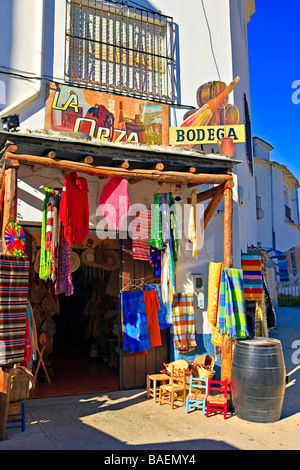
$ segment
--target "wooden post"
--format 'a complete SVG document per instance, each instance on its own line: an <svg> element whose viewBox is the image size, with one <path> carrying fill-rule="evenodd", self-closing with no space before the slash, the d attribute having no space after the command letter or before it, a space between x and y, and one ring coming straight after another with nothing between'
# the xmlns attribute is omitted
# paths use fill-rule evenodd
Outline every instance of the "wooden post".
<svg viewBox="0 0 300 470"><path fill-rule="evenodd" d="M6 247L4 233L7 223L14 221L16 221L17 207L17 170L19 166L19 162L10 160L9 164L9 168L5 170L5 188L3 208L2 238L2 252L5 253L6 251Z"/></svg>
<svg viewBox="0 0 300 470"><path fill-rule="evenodd" d="M233 265L233 258L232 235L232 227L233 205L232 188L226 184L224 194L224 268L231 268ZM231 373L232 349L232 341L225 333L222 338L221 365L221 380L225 380L227 379L230 383Z"/></svg>

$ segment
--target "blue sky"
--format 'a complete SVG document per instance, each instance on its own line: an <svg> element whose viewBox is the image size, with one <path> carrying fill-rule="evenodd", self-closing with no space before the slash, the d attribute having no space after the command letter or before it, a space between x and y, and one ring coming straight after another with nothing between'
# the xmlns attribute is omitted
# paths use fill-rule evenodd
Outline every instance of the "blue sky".
<svg viewBox="0 0 300 470"><path fill-rule="evenodd" d="M300 104L292 103L292 96L295 91L300 102L300 87L298 92L291 87L296 80L300 81L300 0L256 0L256 12L251 18L248 28L248 39L252 130L253 136L257 136L271 144L274 148L270 155L270 159L287 166L290 171L294 174L300 183Z"/></svg>

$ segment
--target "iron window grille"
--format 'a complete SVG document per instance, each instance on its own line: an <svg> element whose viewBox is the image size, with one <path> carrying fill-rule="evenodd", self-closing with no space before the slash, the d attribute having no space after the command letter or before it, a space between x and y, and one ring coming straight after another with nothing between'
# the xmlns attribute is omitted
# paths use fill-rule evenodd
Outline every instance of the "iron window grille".
<svg viewBox="0 0 300 470"><path fill-rule="evenodd" d="M65 79L74 85L79 84L93 89L168 103L175 103L175 83L174 76L175 72L173 22L172 18L158 13L134 7L130 7L124 3L104 0L66 0L66 32Z"/></svg>

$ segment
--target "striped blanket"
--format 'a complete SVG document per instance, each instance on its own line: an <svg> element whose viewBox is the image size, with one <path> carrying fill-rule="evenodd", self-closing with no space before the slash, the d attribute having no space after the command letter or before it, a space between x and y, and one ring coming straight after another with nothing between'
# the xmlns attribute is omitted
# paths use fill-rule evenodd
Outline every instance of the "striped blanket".
<svg viewBox="0 0 300 470"><path fill-rule="evenodd" d="M193 305L194 295L193 293L176 293L173 297L173 321L174 345L175 349L181 352L188 352L197 347L196 336L195 324L194 317L194 309Z"/></svg>
<svg viewBox="0 0 300 470"><path fill-rule="evenodd" d="M223 334L227 334L230 338L239 339L249 336L246 323L246 314L243 290L243 275L242 270L225 268L222 270L220 290L219 313L219 333Z"/></svg>
<svg viewBox="0 0 300 470"><path fill-rule="evenodd" d="M143 290L127 292L121 292L122 317L123 321L123 350L132 353L140 353L146 351L151 348L149 337L147 318Z"/></svg>
<svg viewBox="0 0 300 470"><path fill-rule="evenodd" d="M241 259L241 265L243 273L244 292L244 296L245 300L261 300L263 293L262 265L261 258L261 254L247 254L243 253Z"/></svg>
<svg viewBox="0 0 300 470"><path fill-rule="evenodd" d="M7 364L19 363L24 360L27 308L28 287L29 267L29 260L24 257L12 258L14 257L7 257L0 261L0 364Z"/></svg>

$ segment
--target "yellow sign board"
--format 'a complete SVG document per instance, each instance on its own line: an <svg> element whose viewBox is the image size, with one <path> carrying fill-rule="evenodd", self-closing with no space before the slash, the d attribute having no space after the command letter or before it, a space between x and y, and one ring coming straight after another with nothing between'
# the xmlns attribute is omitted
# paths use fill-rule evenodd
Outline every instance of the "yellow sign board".
<svg viewBox="0 0 300 470"><path fill-rule="evenodd" d="M217 144L222 137L231 137L234 143L241 143L245 142L245 125L208 126L194 127L169 127L169 145L185 145L208 144Z"/></svg>

